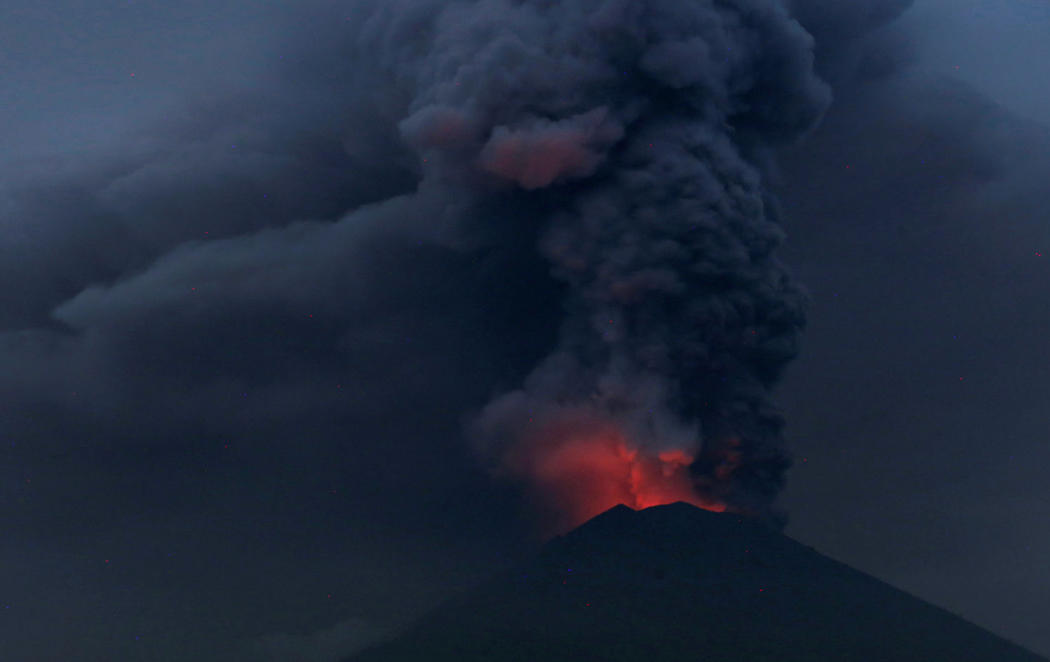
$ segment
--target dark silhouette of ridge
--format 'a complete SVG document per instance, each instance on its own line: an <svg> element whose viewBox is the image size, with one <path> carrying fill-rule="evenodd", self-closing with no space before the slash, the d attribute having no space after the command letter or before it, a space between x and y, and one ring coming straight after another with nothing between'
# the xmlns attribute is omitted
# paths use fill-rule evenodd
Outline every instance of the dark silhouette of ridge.
<svg viewBox="0 0 1050 662"><path fill-rule="evenodd" d="M397 638L353 656L346 662L768 662L1047 662L1042 658L943 610L825 556L757 522L733 514L708 512L682 502L638 511L619 505L545 545L535 560L516 571L501 574L447 602Z"/></svg>

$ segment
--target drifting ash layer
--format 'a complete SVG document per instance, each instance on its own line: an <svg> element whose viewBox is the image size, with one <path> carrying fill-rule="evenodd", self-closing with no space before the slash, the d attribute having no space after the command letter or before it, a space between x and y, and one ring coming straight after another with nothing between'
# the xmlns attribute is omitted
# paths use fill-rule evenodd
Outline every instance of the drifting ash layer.
<svg viewBox="0 0 1050 662"><path fill-rule="evenodd" d="M829 558L785 536L737 515L708 512L682 502L638 511L619 505L547 544L536 559L526 567L493 579L445 604L399 638L359 654L347 662L562 662L660 662L664 661L747 662L846 661L869 662L1041 662L1045 660L954 615Z"/></svg>

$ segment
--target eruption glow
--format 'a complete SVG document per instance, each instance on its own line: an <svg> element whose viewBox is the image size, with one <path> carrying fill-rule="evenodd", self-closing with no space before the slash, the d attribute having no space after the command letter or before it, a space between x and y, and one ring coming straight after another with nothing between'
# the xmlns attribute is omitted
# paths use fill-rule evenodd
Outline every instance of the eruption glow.
<svg viewBox="0 0 1050 662"><path fill-rule="evenodd" d="M527 483L546 513L544 533L549 535L564 532L620 503L638 509L682 501L719 513L727 509L724 504L701 497L693 488L689 470L694 455L681 449L658 451L647 450L633 443L614 425L600 425L584 428L577 426L553 426L527 438L507 453L503 466L509 476Z"/></svg>

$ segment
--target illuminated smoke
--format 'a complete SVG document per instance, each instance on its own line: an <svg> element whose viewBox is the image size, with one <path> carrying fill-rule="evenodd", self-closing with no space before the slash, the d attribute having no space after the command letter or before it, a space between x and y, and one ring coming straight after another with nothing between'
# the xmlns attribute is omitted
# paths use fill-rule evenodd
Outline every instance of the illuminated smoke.
<svg viewBox="0 0 1050 662"><path fill-rule="evenodd" d="M541 533L548 535L564 532L617 504L624 504L636 509L680 501L712 510L725 510L722 504L701 497L694 488L689 469L694 457L684 449L669 447L662 451L635 443L614 423L597 419L594 411L567 409L540 422L533 418L515 436L516 442L507 447L497 473L503 477L527 483L531 488L533 505L541 514Z"/></svg>
<svg viewBox="0 0 1050 662"><path fill-rule="evenodd" d="M761 163L769 146L796 138L815 124L830 101L829 89L812 72L812 40L778 0L495 0L449 1L385 1L361 24L360 55L374 58L393 75L410 100L399 130L420 157L421 191L440 191L449 203L433 220L434 232L453 244L486 241L512 224L498 210L525 205L534 215L539 250L566 291L559 344L518 389L496 396L471 426L481 453L500 472L548 495L570 519L621 499L640 503L675 498L767 515L790 463L781 438L781 423L768 392L794 354L804 319L804 297L773 253L784 238L763 185ZM665 488L630 489L608 478L617 472L650 476L654 485L667 469ZM678 468L681 458L693 458L687 476Z"/></svg>

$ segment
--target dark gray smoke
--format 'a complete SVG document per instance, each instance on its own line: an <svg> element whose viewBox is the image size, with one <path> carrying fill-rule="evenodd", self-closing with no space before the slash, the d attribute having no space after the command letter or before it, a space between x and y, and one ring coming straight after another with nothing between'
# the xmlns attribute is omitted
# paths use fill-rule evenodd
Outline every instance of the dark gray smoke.
<svg viewBox="0 0 1050 662"><path fill-rule="evenodd" d="M831 93L813 73L812 40L778 1L580 1L568 2L361 0L329 20L327 11L307 12L267 59L267 74L249 90L218 97L212 88L186 91L187 100L147 130L112 136L112 145L89 158L52 158L5 166L0 198L12 226L0 250L0 275L20 285L0 291L1 396L11 436L39 438L29 449L114 448L94 460L106 466L127 461L116 449L141 443L179 447L234 438L261 447L297 443L306 428L351 466L338 474L370 494L361 458L418 459L403 481L420 489L463 470L463 449L452 450L449 420L470 409L484 457L499 466L509 451L567 418L616 426L640 450L687 450L700 493L743 509L764 510L776 494L788 461L768 391L793 355L803 320L803 296L773 255L782 238L759 168L769 147L791 141L818 121ZM442 443L419 444L390 420L445 431ZM107 496L110 488L91 484L82 491Z"/></svg>
<svg viewBox="0 0 1050 662"><path fill-rule="evenodd" d="M814 125L830 102L830 89L813 74L812 40L779 1L586 0L567 2L484 0L476 2L385 2L362 24L361 55L373 55L411 95L401 132L422 158L423 187L442 187L464 202L464 212L442 231L459 241L491 233L500 233L499 205L527 205L540 232L538 246L554 277L566 285L563 323L557 348L533 370L522 388L500 395L483 410L476 425L482 448L496 459L566 418L589 418L618 424L632 444L651 451L680 449L699 454L690 468L700 495L748 511L765 512L779 490L789 460L781 439L781 420L769 399L769 390L793 356L804 320L804 296L774 255L784 237L770 209L758 163L766 148L796 138ZM489 203L487 218L475 211L481 199Z"/></svg>

